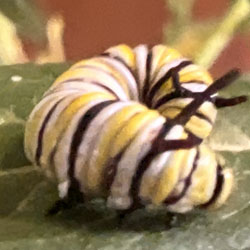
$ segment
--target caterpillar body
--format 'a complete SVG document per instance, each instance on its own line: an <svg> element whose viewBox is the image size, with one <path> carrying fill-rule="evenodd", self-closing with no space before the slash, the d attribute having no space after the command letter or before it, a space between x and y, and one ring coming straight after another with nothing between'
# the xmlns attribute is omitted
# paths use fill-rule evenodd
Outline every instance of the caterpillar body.
<svg viewBox="0 0 250 250"><path fill-rule="evenodd" d="M25 151L28 158L45 171L46 175L57 180L61 204L71 201L77 192L79 201L85 197L104 197L108 206L120 211L129 211L148 204L165 205L170 212L184 213L196 207L219 207L226 201L233 187L233 171L224 167L215 154L203 141L211 132L216 116L217 108L237 104L245 101L245 97L226 99L216 96L218 90L230 84L238 75L238 71L232 71L214 82L209 73L182 56L174 49L161 45L157 45L150 49L144 45L140 45L133 49L125 45L119 45L109 49L101 55L78 62L57 79L31 113L26 126L25 135Z"/></svg>

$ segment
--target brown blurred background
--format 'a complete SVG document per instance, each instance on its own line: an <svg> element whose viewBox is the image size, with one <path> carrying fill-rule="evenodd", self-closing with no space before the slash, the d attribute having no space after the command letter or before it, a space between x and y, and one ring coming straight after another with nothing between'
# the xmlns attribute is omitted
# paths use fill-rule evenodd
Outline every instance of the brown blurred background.
<svg viewBox="0 0 250 250"><path fill-rule="evenodd" d="M91 56L94 54L99 53L106 48L119 43L126 43L133 46L140 43L153 44L161 43L163 40L163 26L168 23L171 18L170 12L166 8L165 0L82 0L36 0L37 4L44 10L47 15L51 15L55 13L62 13L66 25L65 28L64 39L66 54L68 60L78 60L82 58ZM233 40L222 54L211 70L217 75L235 66L239 67L244 71L249 71L250 65L250 35L239 34L235 36ZM194 15L196 20L205 20L214 17L219 17L224 15L229 6L231 0L197 0L194 7Z"/></svg>

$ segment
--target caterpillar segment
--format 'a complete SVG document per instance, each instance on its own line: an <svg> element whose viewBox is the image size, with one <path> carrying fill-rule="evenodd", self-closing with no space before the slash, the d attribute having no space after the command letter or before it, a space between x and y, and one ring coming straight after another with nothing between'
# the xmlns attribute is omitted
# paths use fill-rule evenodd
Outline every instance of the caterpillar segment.
<svg viewBox="0 0 250 250"><path fill-rule="evenodd" d="M189 102L192 100L192 96L183 96L182 92L194 94L204 91L213 81L209 73L204 70L187 59L182 57L179 52L171 48L164 46L164 50L160 45L154 47L150 50L145 46L141 45L136 51L141 51L137 53L138 57L146 58L146 65L138 65L138 72L144 72L144 79L141 80L141 85L143 85L142 93L141 94L143 102L148 106L152 108L156 108L166 117L173 118L173 111L169 108L166 109L164 104L168 104L171 100L173 107L177 106L177 107L181 106L180 109L175 109L174 116L176 116L181 110L184 107L188 104L185 99L189 99ZM204 117L198 114L192 117L187 126L193 128L195 134L204 138L209 135L212 129L212 125L206 124L208 115L213 117L210 123L213 123L215 119L217 111L215 105L209 101L209 110L205 110L207 106L208 100L196 111L204 114ZM199 130L196 132L195 127L197 127L197 123L202 123L207 125L201 133L202 127L198 126ZM161 53L161 56L155 56L160 49ZM203 112L199 110L203 108Z"/></svg>
<svg viewBox="0 0 250 250"><path fill-rule="evenodd" d="M30 161L42 169L48 177L57 180L60 199L49 212L53 214L78 202L82 202L84 198L102 197L107 200L107 206L126 213L149 204L163 205L171 212L184 213L196 208L217 208L224 204L231 193L234 182L232 170L224 167L215 154L203 141L210 133L216 118L217 108L239 104L247 99L243 96L227 99L217 96L217 92L233 82L238 76L238 71L232 71L214 82L209 73L182 56L178 51L160 44L150 48L145 45L140 45L133 49L126 45L117 45L95 57L78 62L56 79L41 101L36 106L30 115L26 125L24 146L26 154Z"/></svg>

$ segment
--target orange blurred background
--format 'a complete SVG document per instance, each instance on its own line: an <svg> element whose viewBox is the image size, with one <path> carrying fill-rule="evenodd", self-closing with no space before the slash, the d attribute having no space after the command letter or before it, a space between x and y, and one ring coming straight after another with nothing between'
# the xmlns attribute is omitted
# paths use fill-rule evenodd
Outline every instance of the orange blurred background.
<svg viewBox="0 0 250 250"><path fill-rule="evenodd" d="M38 4L45 12L48 15L59 13L63 15L66 26L65 27L64 40L67 59L73 61L94 55L113 45L120 43L126 43L132 46L143 43L152 45L163 42L163 27L172 18L169 12L166 8L165 0L74 0L36 0ZM239 34L235 36L231 43L223 52L212 69L213 74L218 75L231 68L236 66L242 69L242 71L249 72L250 64L250 35ZM196 20L206 20L210 18L223 16L229 7L230 0L197 0L194 7L194 16Z"/></svg>

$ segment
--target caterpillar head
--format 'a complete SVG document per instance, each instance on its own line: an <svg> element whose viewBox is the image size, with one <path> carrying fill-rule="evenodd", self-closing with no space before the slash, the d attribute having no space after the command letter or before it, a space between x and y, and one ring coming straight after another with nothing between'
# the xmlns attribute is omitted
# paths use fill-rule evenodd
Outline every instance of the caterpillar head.
<svg viewBox="0 0 250 250"><path fill-rule="evenodd" d="M214 188L213 196L209 199L209 201L201 206L202 208L215 209L216 209L222 206L227 200L232 192L232 191L234 187L234 179L233 170L230 168L224 168L223 165L224 165L221 159L218 159L217 167L216 182Z"/></svg>
<svg viewBox="0 0 250 250"><path fill-rule="evenodd" d="M178 182L175 186L170 195L165 201L165 203L169 211L180 213L185 213L191 210L196 207L206 209L214 209L218 208L224 204L227 200L232 192L234 184L234 177L232 169L224 168L221 161L217 159L217 157L213 151L206 145L202 143L197 149L198 153L194 159L192 169L183 177L179 178ZM183 184L183 180L185 180L185 185ZM184 169L181 171L185 171Z"/></svg>
<svg viewBox="0 0 250 250"><path fill-rule="evenodd" d="M164 107L160 107L159 110L164 116L172 119L173 123L175 123L183 125L196 136L202 139L206 138L210 133L213 127L213 123L215 122L216 114L217 111L215 107L219 108L236 105L246 101L248 97L244 96L239 96L232 98L223 98L216 95L219 90L224 88L231 84L240 76L240 72L236 69L230 71L218 79L203 91L204 92L194 93L192 92L191 96L184 93L185 98L175 99L168 102Z"/></svg>

